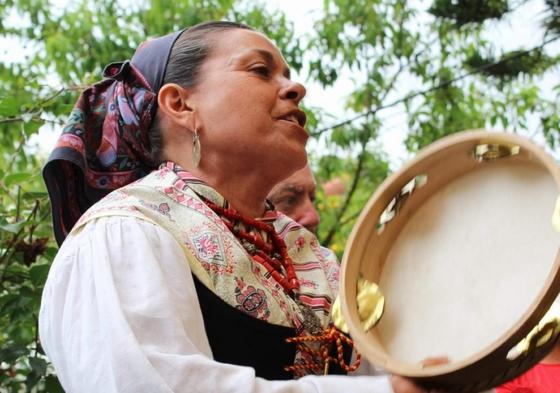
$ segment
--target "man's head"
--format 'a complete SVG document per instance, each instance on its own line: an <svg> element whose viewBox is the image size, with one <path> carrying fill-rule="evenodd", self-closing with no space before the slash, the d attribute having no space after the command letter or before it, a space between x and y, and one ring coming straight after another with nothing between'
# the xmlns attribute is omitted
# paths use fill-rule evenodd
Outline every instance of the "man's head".
<svg viewBox="0 0 560 393"><path fill-rule="evenodd" d="M313 233L316 233L320 218L314 204L316 188L316 184L310 168L307 165L283 181L277 184L272 190L267 198L274 204L277 209L305 227Z"/></svg>

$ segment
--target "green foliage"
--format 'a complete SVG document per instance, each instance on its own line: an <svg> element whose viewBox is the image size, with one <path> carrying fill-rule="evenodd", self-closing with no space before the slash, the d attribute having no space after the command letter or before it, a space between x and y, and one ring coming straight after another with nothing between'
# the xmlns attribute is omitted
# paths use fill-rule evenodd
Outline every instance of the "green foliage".
<svg viewBox="0 0 560 393"><path fill-rule="evenodd" d="M317 207L321 217L321 224L319 228L318 237L321 244L330 248L341 258L345 247L346 241L363 207L377 187L387 176L389 172L389 166L385 154L375 151L364 151L359 160L355 160L350 157L343 158L333 155L326 155L318 159L318 167L316 171L316 177L320 185L326 185L328 180L341 183L344 187L344 192L340 194L328 195L323 187L319 187L317 194Z"/></svg>
<svg viewBox="0 0 560 393"><path fill-rule="evenodd" d="M458 27L468 23L481 23L488 19L501 18L509 9L508 0L435 0L429 11L434 15L439 17L453 20Z"/></svg>
<svg viewBox="0 0 560 393"><path fill-rule="evenodd" d="M46 364L38 341L36 328L38 309L43 285L53 253L47 253L48 241L51 236L51 229L49 225L49 205L39 173L41 162L25 150L26 142L31 135L37 132L38 126L43 123L37 116L48 107L48 102L39 100L34 103L31 92L17 90L16 94L4 96L0 104L0 121L2 150L0 156L0 188L2 192L0 198L0 377L0 385L15 392L25 386L28 391L38 383L46 373ZM9 88L10 83L17 88L23 84L18 77L1 81Z"/></svg>
<svg viewBox="0 0 560 393"><path fill-rule="evenodd" d="M466 64L470 69L479 70L484 74L490 76L503 79L507 79L516 78L522 74L529 75L536 73L541 73L557 63L557 59L548 56L541 50L537 50L527 53L526 51L518 50L505 53L498 59L491 55L484 58L480 53L474 53L466 59Z"/></svg>
<svg viewBox="0 0 560 393"><path fill-rule="evenodd" d="M545 0L548 10L547 14L545 18L545 26L548 31L554 34L560 34L560 1L556 0Z"/></svg>
<svg viewBox="0 0 560 393"><path fill-rule="evenodd" d="M484 128L512 129L522 131L531 128L530 119L540 118L542 127L540 132L554 149L559 144L558 101L545 99L537 83L541 76L558 65L558 56L548 56L544 49L507 52L498 57L490 55L495 51L494 44L483 38L485 27L515 9L507 1L497 0L480 1L434 0L429 10L437 19L424 18L420 25L417 11L402 1L362 0L324 0L325 14L315 22L316 34L310 39L309 48L321 55L309 60L310 75L324 86L331 86L341 74L351 74L356 83L347 101L347 108L357 114L356 120L330 130L321 127L314 133L326 148L319 153L319 182L327 183L333 179L344 179L346 193L338 196L319 196L322 220L319 236L322 242L340 252L349 230L342 225L354 215L350 211L359 212L365 203L360 194L371 195L376 185L375 180L367 184L362 178L365 174L376 173L373 167L360 166L360 160L369 155L376 157L377 168L384 168L384 157L377 155L376 141L384 126L381 116L385 107L400 106L408 118L409 128L405 143L409 151L413 152L444 136L467 129ZM557 1L547 3L551 14L558 15ZM337 173L327 171L336 163ZM543 42L550 39L543 30Z"/></svg>
<svg viewBox="0 0 560 393"><path fill-rule="evenodd" d="M450 83L443 88L435 90L425 95L425 100L420 108L410 116L409 125L413 131L410 132L406 140L406 144L409 150L414 151L426 146L435 140L450 134L467 129L484 128L486 121L486 112L475 88L471 84L471 90L468 95L461 89Z"/></svg>
<svg viewBox="0 0 560 393"><path fill-rule="evenodd" d="M541 119L544 134L547 141L552 148L557 149L560 145L560 116L559 111L560 107L557 105L557 110L550 113L544 115Z"/></svg>
<svg viewBox="0 0 560 393"><path fill-rule="evenodd" d="M31 157L25 157L25 151L21 149L12 155L10 161L2 160L0 170L6 174L0 181L0 187L3 191L0 213L0 355L1 362L0 384L10 391L19 392L23 385L28 391L44 382L44 378L47 374L47 362L42 352L37 335L37 317L43 285L55 250L49 242L51 231L49 223L50 208L37 170L39 163Z"/></svg>

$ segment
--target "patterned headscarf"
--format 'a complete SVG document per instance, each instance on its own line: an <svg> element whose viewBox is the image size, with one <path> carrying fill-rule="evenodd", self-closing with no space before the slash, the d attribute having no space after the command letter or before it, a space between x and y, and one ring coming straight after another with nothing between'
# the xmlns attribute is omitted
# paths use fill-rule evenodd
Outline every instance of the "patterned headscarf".
<svg viewBox="0 0 560 393"><path fill-rule="evenodd" d="M131 60L108 65L102 73L105 79L84 91L72 111L60 137L43 170L43 175L51 202L55 238L60 245L81 215L92 205L110 192L144 176L156 167L157 163L152 160L149 133L157 108L157 94L162 85L169 57L174 44L184 30L145 42L139 47Z"/></svg>

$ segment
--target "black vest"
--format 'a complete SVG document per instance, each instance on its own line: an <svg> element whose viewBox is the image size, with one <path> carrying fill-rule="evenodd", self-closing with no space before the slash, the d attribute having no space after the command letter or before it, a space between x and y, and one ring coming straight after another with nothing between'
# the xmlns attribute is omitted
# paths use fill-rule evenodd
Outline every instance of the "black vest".
<svg viewBox="0 0 560 393"><path fill-rule="evenodd" d="M285 366L293 365L295 354L295 344L286 343L287 338L296 336L295 329L287 327L271 324L251 316L229 305L212 292L193 275L202 313L207 337L215 360L219 362L247 366L254 368L257 376L269 380L284 380L293 379L292 373L284 371ZM339 366L330 364L329 374L346 374ZM348 362L351 355L351 351L345 347L345 357Z"/></svg>

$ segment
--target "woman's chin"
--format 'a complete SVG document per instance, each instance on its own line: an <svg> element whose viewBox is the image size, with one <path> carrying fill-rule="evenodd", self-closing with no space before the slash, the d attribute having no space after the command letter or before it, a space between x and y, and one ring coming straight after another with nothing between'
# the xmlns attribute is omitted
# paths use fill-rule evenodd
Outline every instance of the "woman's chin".
<svg viewBox="0 0 560 393"><path fill-rule="evenodd" d="M293 152L295 153L285 155L282 159L277 161L279 163L278 167L282 169L286 174L285 178L289 177L295 172L301 169L306 166L308 161L307 158L307 153L304 148L302 152Z"/></svg>

